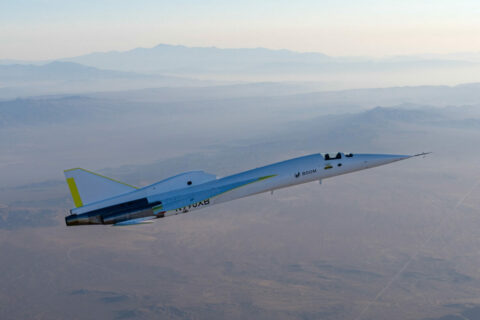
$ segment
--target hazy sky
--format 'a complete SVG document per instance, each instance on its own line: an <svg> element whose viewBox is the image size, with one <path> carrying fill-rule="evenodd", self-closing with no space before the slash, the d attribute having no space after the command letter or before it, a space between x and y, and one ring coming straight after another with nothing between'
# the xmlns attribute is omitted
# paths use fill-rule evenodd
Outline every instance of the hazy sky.
<svg viewBox="0 0 480 320"><path fill-rule="evenodd" d="M332 55L372 55L377 56L403 54L428 53L480 52L480 0L301 0L293 1L276 0L256 1L179 0L173 1L151 0L84 0L80 1L58 0L0 0L0 58L23 59L46 59L79 55L95 51L125 50L137 47L151 47L161 43L195 46L284 48L300 51L317 51Z"/></svg>

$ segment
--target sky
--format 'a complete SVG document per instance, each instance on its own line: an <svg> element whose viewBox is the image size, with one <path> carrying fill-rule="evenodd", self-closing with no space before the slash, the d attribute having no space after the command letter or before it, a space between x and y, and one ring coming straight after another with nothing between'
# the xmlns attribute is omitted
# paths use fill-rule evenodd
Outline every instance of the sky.
<svg viewBox="0 0 480 320"><path fill-rule="evenodd" d="M0 59L40 60L75 56L98 51L127 50L139 47L152 47L161 43L191 46L214 46L222 48L261 47L308 52L320 52L334 56L380 56L467 52L480 52L480 1L476 0L303 0L292 1L276 0L255 1L181 0L172 1L154 0L86 0L80 1L58 0L0 0Z"/></svg>

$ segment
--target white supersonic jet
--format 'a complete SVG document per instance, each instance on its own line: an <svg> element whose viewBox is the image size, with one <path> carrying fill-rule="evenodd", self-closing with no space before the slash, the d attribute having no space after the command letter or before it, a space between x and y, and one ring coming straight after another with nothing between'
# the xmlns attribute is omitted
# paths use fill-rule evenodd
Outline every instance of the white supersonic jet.
<svg viewBox="0 0 480 320"><path fill-rule="evenodd" d="M80 168L70 169L64 172L76 208L72 209L66 219L66 226L100 224L107 224L118 226L141 224L151 222L150 220L188 212L232 200L295 185L323 179L383 165L413 157L426 155L427 153L411 155L369 154L335 153L337 154L315 154L292 159L280 162L221 178L202 171L193 171L182 173L145 187L138 188L100 175Z"/></svg>

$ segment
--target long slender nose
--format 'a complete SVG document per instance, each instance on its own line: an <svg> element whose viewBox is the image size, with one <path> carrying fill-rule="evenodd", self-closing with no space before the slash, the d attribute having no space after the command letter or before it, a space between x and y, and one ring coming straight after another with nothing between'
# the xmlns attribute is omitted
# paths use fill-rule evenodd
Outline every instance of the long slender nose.
<svg viewBox="0 0 480 320"><path fill-rule="evenodd" d="M402 160L407 159L411 157L410 155L401 155L381 154L362 154L360 156L363 162L363 164L366 168L370 168L383 165Z"/></svg>

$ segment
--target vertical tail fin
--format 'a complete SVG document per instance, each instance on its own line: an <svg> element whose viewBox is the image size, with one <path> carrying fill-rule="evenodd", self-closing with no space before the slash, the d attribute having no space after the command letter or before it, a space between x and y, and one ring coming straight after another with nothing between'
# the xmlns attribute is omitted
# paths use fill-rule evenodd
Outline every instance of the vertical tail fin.
<svg viewBox="0 0 480 320"><path fill-rule="evenodd" d="M64 174L72 196L75 206L80 207L84 205L136 190L136 187L126 184L81 168L75 168L73 169L65 170Z"/></svg>

